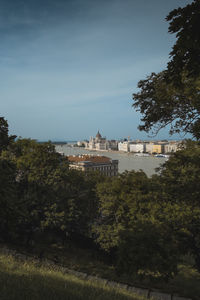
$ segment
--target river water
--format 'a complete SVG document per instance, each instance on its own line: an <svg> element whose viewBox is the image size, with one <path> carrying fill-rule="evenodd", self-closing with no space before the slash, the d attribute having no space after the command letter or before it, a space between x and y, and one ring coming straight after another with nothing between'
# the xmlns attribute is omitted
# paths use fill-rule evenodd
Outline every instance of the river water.
<svg viewBox="0 0 200 300"><path fill-rule="evenodd" d="M73 147L70 145L56 145L56 151L64 153L66 155L92 154L95 155L103 155L111 158L112 159L117 159L119 162L119 173L121 173L125 171L126 170L130 171L133 170L137 171L141 169L149 176L156 173L154 168L157 168L167 160L167 158L162 157L155 157L151 156L147 157L140 157L136 156L132 153L121 153L117 151L92 151L77 147Z"/></svg>

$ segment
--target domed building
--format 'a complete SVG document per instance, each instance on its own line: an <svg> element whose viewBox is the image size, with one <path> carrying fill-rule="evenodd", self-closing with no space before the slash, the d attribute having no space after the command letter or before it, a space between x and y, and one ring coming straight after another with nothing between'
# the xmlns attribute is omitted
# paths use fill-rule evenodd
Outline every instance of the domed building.
<svg viewBox="0 0 200 300"><path fill-rule="evenodd" d="M93 137L91 137L87 148L91 150L106 150L108 149L108 145L107 141L105 137L102 137L102 136L99 131L98 129L98 131L95 138Z"/></svg>
<svg viewBox="0 0 200 300"><path fill-rule="evenodd" d="M99 129L96 135L96 140L98 140L102 139L102 137L99 131Z"/></svg>
<svg viewBox="0 0 200 300"><path fill-rule="evenodd" d="M98 131L95 137L91 137L89 141L86 145L86 149L93 150L103 151L108 150L118 150L118 141L114 140L107 140L106 137L102 137L98 129Z"/></svg>

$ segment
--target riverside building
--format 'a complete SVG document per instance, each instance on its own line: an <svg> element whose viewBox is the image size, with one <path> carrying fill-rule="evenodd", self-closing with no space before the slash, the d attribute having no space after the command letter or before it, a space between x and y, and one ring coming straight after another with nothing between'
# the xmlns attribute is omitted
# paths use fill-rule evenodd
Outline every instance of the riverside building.
<svg viewBox="0 0 200 300"><path fill-rule="evenodd" d="M103 138L99 132L100 131L98 131L95 138L91 137L89 142L86 147L87 149L92 150L107 150L107 142L105 137Z"/></svg>
<svg viewBox="0 0 200 300"><path fill-rule="evenodd" d="M112 160L111 158L104 156L83 155L76 155L78 156L72 155L74 156L68 156L69 166L74 169L81 170L85 172L92 171L98 171L103 175L109 176L109 177L118 175L118 160Z"/></svg>
<svg viewBox="0 0 200 300"><path fill-rule="evenodd" d="M144 145L145 144L139 143L133 143L135 144L130 144L129 148L130 146L130 152L138 153L142 153L145 152Z"/></svg>
<svg viewBox="0 0 200 300"><path fill-rule="evenodd" d="M128 141L122 141L124 142L119 142L118 145L118 150L122 152L129 152L130 150L130 142Z"/></svg>
<svg viewBox="0 0 200 300"><path fill-rule="evenodd" d="M150 141L134 140L126 139L118 141L116 140L107 140L106 137L102 137L102 136L99 131L98 131L95 137L91 137L89 141L80 141L76 144L80 147L81 146L85 146L85 149L89 150L102 151L106 151L113 150L123 152L141 153L156 154L169 154L175 152L181 148L181 141L172 141L164 140Z"/></svg>
<svg viewBox="0 0 200 300"><path fill-rule="evenodd" d="M110 150L117 150L118 148L118 142L115 140L107 140L106 137L102 137L99 131L98 131L96 135L96 137L91 137L88 143L85 144L85 148L91 150L101 151Z"/></svg>
<svg viewBox="0 0 200 300"><path fill-rule="evenodd" d="M171 153L176 152L176 151L181 149L181 142L178 142L172 141L170 142L164 146L165 153Z"/></svg>

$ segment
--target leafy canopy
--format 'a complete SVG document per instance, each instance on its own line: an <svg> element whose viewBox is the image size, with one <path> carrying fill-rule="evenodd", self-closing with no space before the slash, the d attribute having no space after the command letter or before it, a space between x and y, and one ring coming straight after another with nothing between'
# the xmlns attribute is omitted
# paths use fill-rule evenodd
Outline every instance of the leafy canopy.
<svg viewBox="0 0 200 300"><path fill-rule="evenodd" d="M0 117L0 153L7 148L10 143L17 137L15 136L9 136L8 133L9 129L8 131L8 124L6 120L5 121L4 117Z"/></svg>
<svg viewBox="0 0 200 300"><path fill-rule="evenodd" d="M163 127L170 125L170 134L182 132L191 133L195 138L200 139L200 30L200 2L195 0L184 8L179 8L170 12L166 19L169 23L169 32L175 34L177 39L170 54L171 58L168 64L167 69L159 73L153 73L144 80L139 81L138 86L139 92L133 94L133 107L142 113L141 121L144 123L138 127L141 130L155 134Z"/></svg>

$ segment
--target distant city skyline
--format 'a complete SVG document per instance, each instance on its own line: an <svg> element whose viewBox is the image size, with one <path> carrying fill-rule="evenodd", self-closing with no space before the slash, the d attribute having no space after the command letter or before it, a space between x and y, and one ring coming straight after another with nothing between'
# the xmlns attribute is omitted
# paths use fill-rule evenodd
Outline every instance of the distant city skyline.
<svg viewBox="0 0 200 300"><path fill-rule="evenodd" d="M137 82L153 72L158 72L165 68L169 58L169 53L175 40L175 36L168 34L168 24L164 19L170 11L178 7L193 2L189 0L148 0L83 0L48 0L44 1L34 0L0 0L0 32L1 36L0 61L1 96L0 105L0 115L8 120L10 134L40 140L66 141L87 139L91 136L95 136L98 130L109 139L131 138L136 139L149 139L146 133L138 131L137 127L140 122L140 114L132 108L132 93L137 92ZM165 128L154 139L180 139L184 137L177 135L170 137Z"/></svg>

